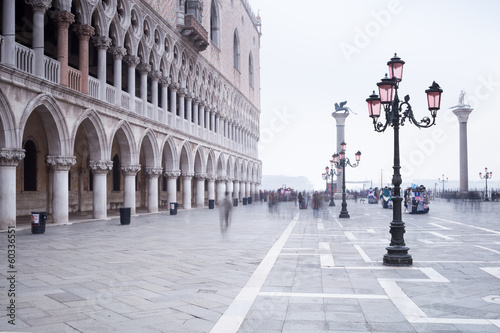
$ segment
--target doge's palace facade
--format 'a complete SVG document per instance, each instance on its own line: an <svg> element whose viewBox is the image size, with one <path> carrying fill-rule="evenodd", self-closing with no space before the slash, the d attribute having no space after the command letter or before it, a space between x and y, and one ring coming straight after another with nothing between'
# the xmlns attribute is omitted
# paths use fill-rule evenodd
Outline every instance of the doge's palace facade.
<svg viewBox="0 0 500 333"><path fill-rule="evenodd" d="M260 18L255 16L246 0L24 0L3 0L1 5L0 66L0 231L16 224L16 217L35 211L47 211L51 223L68 223L70 212L91 212L95 219L107 218L107 210L130 206L133 215L139 207L151 212L175 202L184 209L209 206L223 198L225 190L243 202L256 195L260 183L262 166L257 154L260 111Z"/></svg>

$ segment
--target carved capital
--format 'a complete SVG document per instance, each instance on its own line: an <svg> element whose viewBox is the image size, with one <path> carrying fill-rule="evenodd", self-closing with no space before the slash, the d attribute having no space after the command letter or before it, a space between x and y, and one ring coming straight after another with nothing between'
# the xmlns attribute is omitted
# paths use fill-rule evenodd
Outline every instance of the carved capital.
<svg viewBox="0 0 500 333"><path fill-rule="evenodd" d="M140 63L140 59L138 56L132 55L125 55L123 59L128 66L135 67Z"/></svg>
<svg viewBox="0 0 500 333"><path fill-rule="evenodd" d="M122 165L120 169L125 176L134 176L141 170L141 166L139 165Z"/></svg>
<svg viewBox="0 0 500 333"><path fill-rule="evenodd" d="M52 0L25 0L25 3L30 5L33 7L33 11L36 12L41 12L45 14L46 11L50 8L52 4Z"/></svg>
<svg viewBox="0 0 500 333"><path fill-rule="evenodd" d="M170 85L171 81L171 78L169 77L162 77L159 81L160 84L164 86L167 85L167 86Z"/></svg>
<svg viewBox="0 0 500 333"><path fill-rule="evenodd" d="M158 80L162 78L162 72L158 70L154 70L149 73L149 77L154 80Z"/></svg>
<svg viewBox="0 0 500 333"><path fill-rule="evenodd" d="M92 26L84 24L76 24L78 25L74 25L73 30L76 33L80 39L85 39L89 40L91 36L92 36L95 34L95 30Z"/></svg>
<svg viewBox="0 0 500 333"><path fill-rule="evenodd" d="M52 171L69 171L72 166L76 164L76 157L74 156L68 156L52 155L48 155L46 159L46 163Z"/></svg>
<svg viewBox="0 0 500 333"><path fill-rule="evenodd" d="M207 179L210 181L215 181L217 179L217 175L213 174L209 174L211 175L207 175Z"/></svg>
<svg viewBox="0 0 500 333"><path fill-rule="evenodd" d="M24 149L11 149L1 148L0 151L0 166L17 166L20 161L24 159L25 156Z"/></svg>
<svg viewBox="0 0 500 333"><path fill-rule="evenodd" d="M113 162L111 161L94 161L90 160L88 164L89 169L91 169L93 173L108 173L108 171L112 170L113 166Z"/></svg>
<svg viewBox="0 0 500 333"><path fill-rule="evenodd" d="M75 16L69 12L61 10L62 11L56 11L51 13L51 17L56 23L58 27L59 28L68 29L71 24L75 22Z"/></svg>
<svg viewBox="0 0 500 333"><path fill-rule="evenodd" d="M149 177L153 178L154 177L158 178L161 174L162 176L163 169L161 168L146 168L145 170L145 174Z"/></svg>
<svg viewBox="0 0 500 333"><path fill-rule="evenodd" d="M168 171L164 172L164 175L170 178L176 178L180 176L181 175L181 171L179 170L171 170L173 171Z"/></svg>
<svg viewBox="0 0 500 333"><path fill-rule="evenodd" d="M178 83L172 83L170 86L171 89L174 90L178 90L180 86Z"/></svg>
<svg viewBox="0 0 500 333"><path fill-rule="evenodd" d="M92 40L96 48L97 47L99 49L103 49L107 50L111 45L112 41L109 37L103 36L94 36L93 35Z"/></svg>
<svg viewBox="0 0 500 333"><path fill-rule="evenodd" d="M195 173L194 176L197 179L203 180L203 179L207 178L207 174L205 173Z"/></svg>
<svg viewBox="0 0 500 333"><path fill-rule="evenodd" d="M196 174L193 172L182 172L181 174L183 178L190 178L194 176Z"/></svg>
<svg viewBox="0 0 500 333"><path fill-rule="evenodd" d="M127 52L125 48L120 46L111 46L108 50L109 53L113 55L114 59L122 59L125 55L126 57Z"/></svg>
<svg viewBox="0 0 500 333"><path fill-rule="evenodd" d="M182 89L179 89L177 93L178 93L178 95L182 97L183 96L184 96L188 93L186 89L184 88L180 88Z"/></svg>
<svg viewBox="0 0 500 333"><path fill-rule="evenodd" d="M136 68L137 68L138 71L142 73L149 73L151 70L151 65L147 63L139 63Z"/></svg>

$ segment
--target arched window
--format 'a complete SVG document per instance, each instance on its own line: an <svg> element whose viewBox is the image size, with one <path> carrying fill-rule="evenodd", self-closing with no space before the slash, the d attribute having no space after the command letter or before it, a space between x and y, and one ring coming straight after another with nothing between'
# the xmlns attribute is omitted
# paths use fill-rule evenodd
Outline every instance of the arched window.
<svg viewBox="0 0 500 333"><path fill-rule="evenodd" d="M112 187L113 191L120 191L121 176L120 169L120 161L117 153L113 158L112 181Z"/></svg>
<svg viewBox="0 0 500 333"><path fill-rule="evenodd" d="M249 84L253 89L254 85L254 67L252 53L250 53L249 56Z"/></svg>
<svg viewBox="0 0 500 333"><path fill-rule="evenodd" d="M240 69L240 44L239 40L238 31L236 30L234 32L233 45L233 49L234 67L239 71Z"/></svg>
<svg viewBox="0 0 500 333"><path fill-rule="evenodd" d="M215 46L220 47L220 34L219 36L220 30L220 21L219 17L218 10L215 0L212 0L211 3L210 27L210 38Z"/></svg>
<svg viewBox="0 0 500 333"><path fill-rule="evenodd" d="M24 146L25 151L24 166L24 191L37 191L37 150L34 142L30 140L27 140Z"/></svg>

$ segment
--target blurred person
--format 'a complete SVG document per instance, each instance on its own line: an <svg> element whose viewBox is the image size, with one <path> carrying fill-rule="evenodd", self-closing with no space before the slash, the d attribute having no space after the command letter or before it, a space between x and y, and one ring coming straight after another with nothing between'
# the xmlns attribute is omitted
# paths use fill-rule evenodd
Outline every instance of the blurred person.
<svg viewBox="0 0 500 333"><path fill-rule="evenodd" d="M318 191L315 191L313 195L312 202L313 216L315 217L319 217L319 210L321 203L321 199L319 194Z"/></svg>
<svg viewBox="0 0 500 333"><path fill-rule="evenodd" d="M226 191L225 194L222 204L220 207L220 222L221 232L224 233L226 232L230 224L231 215L233 204L230 195L228 191Z"/></svg>

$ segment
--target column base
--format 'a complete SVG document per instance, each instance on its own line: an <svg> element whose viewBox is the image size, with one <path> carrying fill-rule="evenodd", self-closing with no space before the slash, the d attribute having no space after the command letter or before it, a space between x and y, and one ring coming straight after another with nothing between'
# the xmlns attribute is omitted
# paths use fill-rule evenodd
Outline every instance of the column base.
<svg viewBox="0 0 500 333"><path fill-rule="evenodd" d="M412 261L412 256L408 252L409 248L405 246L390 246L386 248L387 252L383 258L383 264L389 266L411 266L413 262Z"/></svg>
<svg viewBox="0 0 500 333"><path fill-rule="evenodd" d="M329 206L335 206L335 202L332 200L331 202L330 200Z"/></svg>
<svg viewBox="0 0 500 333"><path fill-rule="evenodd" d="M348 212L346 211L341 211L339 215L339 218L350 218L350 216Z"/></svg>

